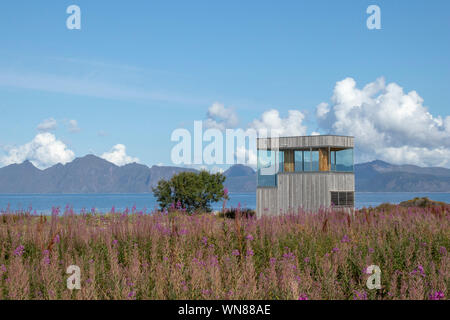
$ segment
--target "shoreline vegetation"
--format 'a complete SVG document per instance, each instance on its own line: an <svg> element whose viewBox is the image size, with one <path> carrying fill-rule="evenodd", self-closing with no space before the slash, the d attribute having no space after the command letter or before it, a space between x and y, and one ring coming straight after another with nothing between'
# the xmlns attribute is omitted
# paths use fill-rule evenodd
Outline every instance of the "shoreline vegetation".
<svg viewBox="0 0 450 320"><path fill-rule="evenodd" d="M354 299L358 300L373 299L448 299L448 287L450 283L449 226L450 210L448 206L433 205L421 207L392 206L355 210L354 216L330 209L311 214L301 211L283 215L258 218L242 214L238 208L233 219L210 214L187 214L178 210L158 211L147 214L138 211L101 213L93 212L74 213L69 207L63 213L54 208L51 216L34 215L30 212L1 212L0 217L0 300L17 299L206 299L234 300L247 299ZM81 290L67 290L67 269L71 264L81 268ZM378 265L381 269L381 290L369 290L366 286L369 265Z"/></svg>

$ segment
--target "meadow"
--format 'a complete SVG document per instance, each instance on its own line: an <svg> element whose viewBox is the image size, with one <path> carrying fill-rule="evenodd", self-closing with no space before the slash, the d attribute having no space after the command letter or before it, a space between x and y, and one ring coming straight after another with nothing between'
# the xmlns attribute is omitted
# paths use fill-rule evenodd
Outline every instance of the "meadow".
<svg viewBox="0 0 450 320"><path fill-rule="evenodd" d="M396 206L384 209L358 210L352 215L329 209L310 214L301 210L280 216L223 218L209 214L188 215L180 211L143 213L134 210L101 214L94 211L75 214L70 208L61 211L55 207L51 216L41 216L30 212L6 210L0 213L0 299L221 299L282 299L306 300L319 299L418 299L447 300L450 279L449 236L449 223L450 211L448 207L410 208ZM81 268L81 290L68 290L66 268L75 264ZM381 269L381 289L367 289L366 282L369 276L366 267L377 264Z"/></svg>

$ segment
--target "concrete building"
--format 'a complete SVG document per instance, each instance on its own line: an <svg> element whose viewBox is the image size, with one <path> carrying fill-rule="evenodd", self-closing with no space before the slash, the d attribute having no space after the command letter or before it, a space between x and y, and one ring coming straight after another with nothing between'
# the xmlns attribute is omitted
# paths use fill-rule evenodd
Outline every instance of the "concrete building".
<svg viewBox="0 0 450 320"><path fill-rule="evenodd" d="M296 211L300 208L307 211L315 211L321 208L335 207L348 208L354 208L354 193L355 189L353 152L354 144L354 137L329 135L312 136L267 138L257 138L258 155L257 182L257 215L286 213L290 211Z"/></svg>

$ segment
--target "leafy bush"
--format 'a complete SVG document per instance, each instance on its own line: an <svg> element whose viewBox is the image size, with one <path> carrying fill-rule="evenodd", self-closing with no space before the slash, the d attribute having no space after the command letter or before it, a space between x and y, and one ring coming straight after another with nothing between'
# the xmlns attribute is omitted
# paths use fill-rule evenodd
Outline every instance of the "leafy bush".
<svg viewBox="0 0 450 320"><path fill-rule="evenodd" d="M190 213L194 211L211 212L211 203L217 202L228 198L223 186L223 183L226 179L224 175L220 173L212 174L204 170L199 173L189 172L182 172L173 176L169 181L164 180L160 180L157 187L153 189L154 194L159 202L161 209L183 209Z"/></svg>
<svg viewBox="0 0 450 320"><path fill-rule="evenodd" d="M255 210L250 209L246 208L240 209L242 208L230 208L232 209L227 209L223 212L221 212L219 213L219 217L222 217L231 219L235 219L237 214L244 218L250 218L254 217L256 213Z"/></svg>

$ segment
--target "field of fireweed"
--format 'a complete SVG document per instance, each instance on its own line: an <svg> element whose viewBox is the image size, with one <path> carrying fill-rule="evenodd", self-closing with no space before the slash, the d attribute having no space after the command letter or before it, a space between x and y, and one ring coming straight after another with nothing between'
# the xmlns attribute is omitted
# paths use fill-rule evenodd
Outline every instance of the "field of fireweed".
<svg viewBox="0 0 450 320"><path fill-rule="evenodd" d="M27 212L1 212L0 217L0 299L301 299L447 299L450 274L449 208L420 209L395 207L388 210L359 210L352 216L339 212L324 210L314 214L299 212L277 217L226 219L210 215L186 215L181 212L151 213L133 212L101 214L85 213L75 214L69 209L62 213L56 208L51 216L41 216ZM81 267L81 290L68 291L66 269L70 264ZM367 267L372 264L380 266L382 289L367 290Z"/></svg>

